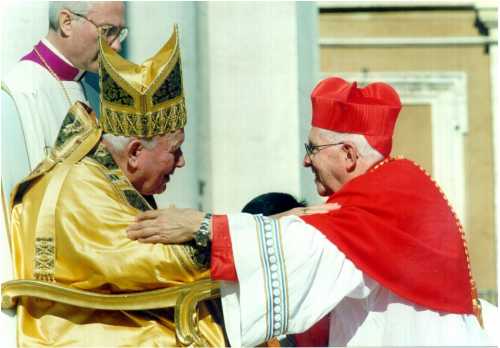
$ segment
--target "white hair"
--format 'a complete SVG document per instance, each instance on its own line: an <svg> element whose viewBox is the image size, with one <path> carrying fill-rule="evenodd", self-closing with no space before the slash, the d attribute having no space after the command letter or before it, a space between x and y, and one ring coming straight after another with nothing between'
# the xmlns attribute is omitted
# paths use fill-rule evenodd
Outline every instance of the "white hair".
<svg viewBox="0 0 500 348"><path fill-rule="evenodd" d="M134 137L118 136L113 135L108 133L103 135L103 139L109 144L114 151L120 153L124 151L127 145L131 142ZM150 150L156 147L157 141L157 137L151 138L143 138L139 139L142 145L146 148Z"/></svg>
<svg viewBox="0 0 500 348"><path fill-rule="evenodd" d="M55 31L59 30L59 15L62 9L66 9L74 13L80 14L86 16L88 13L92 5L96 4L92 2L80 1L49 1L49 28Z"/></svg>
<svg viewBox="0 0 500 348"><path fill-rule="evenodd" d="M343 133L322 129L320 129L320 134L327 139L333 143L343 142L348 141L353 143L356 147L359 153L368 163L372 164L380 161L384 158L382 154L371 146L363 135L351 133Z"/></svg>

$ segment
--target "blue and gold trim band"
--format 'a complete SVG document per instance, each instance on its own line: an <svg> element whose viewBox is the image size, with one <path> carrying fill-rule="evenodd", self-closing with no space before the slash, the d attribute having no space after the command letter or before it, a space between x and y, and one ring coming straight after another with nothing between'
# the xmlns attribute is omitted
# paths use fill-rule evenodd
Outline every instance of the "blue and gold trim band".
<svg viewBox="0 0 500 348"><path fill-rule="evenodd" d="M254 216L256 221L261 259L264 272L264 278L267 310L266 311L266 341L272 338L283 334L287 331L288 321L288 299L286 271L285 263L283 255L280 224L278 220L265 217L261 215Z"/></svg>

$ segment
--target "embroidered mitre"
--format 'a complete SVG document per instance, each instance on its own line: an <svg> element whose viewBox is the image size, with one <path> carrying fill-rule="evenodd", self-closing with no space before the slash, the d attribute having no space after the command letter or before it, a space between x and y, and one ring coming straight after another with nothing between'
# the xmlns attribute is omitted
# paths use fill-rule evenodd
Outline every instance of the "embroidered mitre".
<svg viewBox="0 0 500 348"><path fill-rule="evenodd" d="M173 33L165 45L152 57L139 65L133 63L123 58L111 48L104 38L99 38L100 52L99 64L100 86L100 126L104 132L115 135L132 136L143 138L148 138L177 130L185 126L187 119L182 81L182 73L178 32L177 25L174 25Z"/></svg>

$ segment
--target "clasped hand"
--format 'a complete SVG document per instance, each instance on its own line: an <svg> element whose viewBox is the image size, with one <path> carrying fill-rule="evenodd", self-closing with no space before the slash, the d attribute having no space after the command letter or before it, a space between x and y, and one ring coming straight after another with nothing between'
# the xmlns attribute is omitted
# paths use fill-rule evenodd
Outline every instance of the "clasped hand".
<svg viewBox="0 0 500 348"><path fill-rule="evenodd" d="M130 225L127 229L127 234L130 239L145 243L180 244L192 240L198 230L205 215L205 213L192 209L183 209L172 206L159 210L153 210L142 213L136 217L135 222ZM294 215L298 216L303 215L322 214L334 210L339 209L340 205L336 203L329 203L315 206L295 208L283 213L271 216L275 218L279 218L290 215Z"/></svg>
<svg viewBox="0 0 500 348"><path fill-rule="evenodd" d="M178 244L183 243L192 239L197 231L202 221L205 214L193 209L183 209L172 206L164 209L147 211L137 216L135 220L127 229L127 234L129 238L140 242L149 243Z"/></svg>

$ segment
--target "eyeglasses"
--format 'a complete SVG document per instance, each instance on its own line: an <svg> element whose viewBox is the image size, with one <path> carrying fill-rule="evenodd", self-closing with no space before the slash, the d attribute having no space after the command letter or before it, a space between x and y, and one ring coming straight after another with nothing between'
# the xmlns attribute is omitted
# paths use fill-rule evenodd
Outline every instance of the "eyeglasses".
<svg viewBox="0 0 500 348"><path fill-rule="evenodd" d="M98 31L106 38L106 40L110 45L118 38L120 43L124 41L128 35L128 27L119 27L112 25L108 24L98 25L92 20L81 14L76 13L69 11L74 15L83 18L95 26Z"/></svg>
<svg viewBox="0 0 500 348"><path fill-rule="evenodd" d="M312 156L319 152L321 150L328 147L333 146L344 144L344 142L340 142L336 143L327 144L317 145L313 145L309 143L304 143L305 149L307 154L310 160L312 157Z"/></svg>

